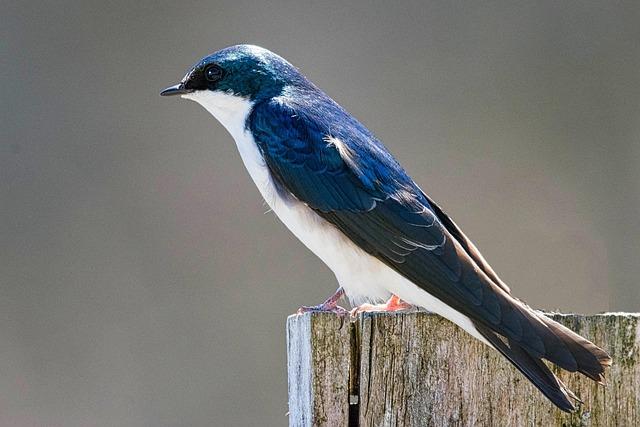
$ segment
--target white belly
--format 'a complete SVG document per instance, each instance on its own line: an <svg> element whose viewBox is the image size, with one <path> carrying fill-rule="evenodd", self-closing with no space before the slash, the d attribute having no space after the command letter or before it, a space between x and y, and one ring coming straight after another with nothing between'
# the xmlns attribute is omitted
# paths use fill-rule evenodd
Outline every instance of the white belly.
<svg viewBox="0 0 640 427"><path fill-rule="evenodd" d="M303 203L292 197L282 197L277 190L269 171L251 133L245 129L246 119L253 105L247 100L220 93L207 91L202 93L194 93L182 96L201 104L221 122L234 138L244 164L263 197L272 210L290 231L331 269L352 304L383 301L393 293L410 303L441 315L457 324L475 337L487 343L479 334L468 317L463 315L429 294L377 259L362 250L331 224L319 216Z"/></svg>

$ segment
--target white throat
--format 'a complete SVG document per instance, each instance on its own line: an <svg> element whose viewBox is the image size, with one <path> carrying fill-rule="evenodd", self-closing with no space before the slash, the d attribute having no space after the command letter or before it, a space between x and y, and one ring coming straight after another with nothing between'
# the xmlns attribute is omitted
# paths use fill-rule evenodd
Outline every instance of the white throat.
<svg viewBox="0 0 640 427"><path fill-rule="evenodd" d="M202 90L182 95L182 98L192 100L200 104L208 111L224 126L237 142L239 137L245 132L245 126L247 118L250 113L254 103L246 98L218 91Z"/></svg>
<svg viewBox="0 0 640 427"><path fill-rule="evenodd" d="M183 98L195 101L201 105L208 111L224 126L234 139L244 164L263 197L272 208L274 193L270 174L262 156L250 132L246 127L247 119L254 105L249 99L222 92L204 90L182 95Z"/></svg>

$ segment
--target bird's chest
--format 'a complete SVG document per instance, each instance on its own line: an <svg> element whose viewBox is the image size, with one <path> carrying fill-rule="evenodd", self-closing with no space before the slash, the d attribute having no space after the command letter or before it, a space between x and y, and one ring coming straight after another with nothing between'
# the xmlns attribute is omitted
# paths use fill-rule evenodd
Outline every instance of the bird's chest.
<svg viewBox="0 0 640 427"><path fill-rule="evenodd" d="M276 187L272 176L250 132L245 130L241 135L233 135L246 168L267 204L289 230L332 270L352 301L357 303L382 299L388 296L388 292L377 280L376 272L385 267L375 258L366 253L332 225L318 215L305 204L289 195L283 195Z"/></svg>
<svg viewBox="0 0 640 427"><path fill-rule="evenodd" d="M238 135L234 136L240 155L247 170L262 196L271 209L291 232L336 272L341 268L335 256L336 251L343 252L352 244L346 237L306 205L295 198L278 189L262 155L249 131L245 131Z"/></svg>

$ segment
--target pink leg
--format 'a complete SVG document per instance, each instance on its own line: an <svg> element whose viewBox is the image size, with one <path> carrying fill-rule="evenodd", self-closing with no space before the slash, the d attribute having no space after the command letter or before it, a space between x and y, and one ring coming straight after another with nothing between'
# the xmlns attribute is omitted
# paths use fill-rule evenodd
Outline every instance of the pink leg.
<svg viewBox="0 0 640 427"><path fill-rule="evenodd" d="M338 305L338 301L345 295L344 291L342 287L339 287L333 295L329 297L326 301L319 305L315 306L302 306L298 309L297 314L301 314L309 312L331 312L340 314L348 312L342 307Z"/></svg>
<svg viewBox="0 0 640 427"><path fill-rule="evenodd" d="M354 316L361 312L392 312L414 308L412 305L403 301L396 295L392 295L386 303L374 305L370 304L364 304L351 310L351 315Z"/></svg>

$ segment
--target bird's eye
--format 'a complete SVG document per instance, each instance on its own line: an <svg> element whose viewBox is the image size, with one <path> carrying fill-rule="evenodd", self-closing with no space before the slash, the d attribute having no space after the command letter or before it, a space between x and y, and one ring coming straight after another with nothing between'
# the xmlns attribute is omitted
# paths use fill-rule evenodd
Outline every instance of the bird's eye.
<svg viewBox="0 0 640 427"><path fill-rule="evenodd" d="M214 64L207 67L204 72L206 79L210 82L215 82L219 80L222 76L223 75L223 71L221 67L215 64Z"/></svg>

